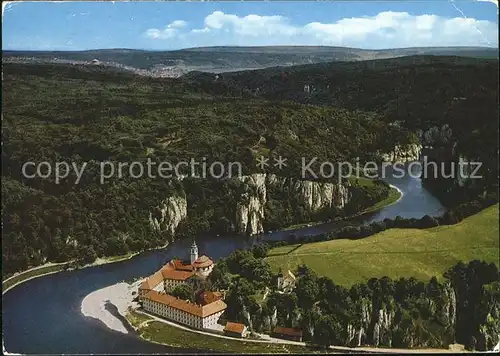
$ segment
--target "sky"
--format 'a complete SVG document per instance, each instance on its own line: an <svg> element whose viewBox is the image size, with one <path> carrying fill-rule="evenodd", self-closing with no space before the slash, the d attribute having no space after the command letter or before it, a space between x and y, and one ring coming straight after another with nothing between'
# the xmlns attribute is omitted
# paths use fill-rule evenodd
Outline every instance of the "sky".
<svg viewBox="0 0 500 356"><path fill-rule="evenodd" d="M195 2L30 2L2 3L2 50L81 50L111 48L123 48L157 50L169 50L205 46L321 45L338 46L372 49L436 46L486 46L498 48L498 0L444 0L384 1L367 0L363 1L281 1L251 2L247 1Z"/></svg>

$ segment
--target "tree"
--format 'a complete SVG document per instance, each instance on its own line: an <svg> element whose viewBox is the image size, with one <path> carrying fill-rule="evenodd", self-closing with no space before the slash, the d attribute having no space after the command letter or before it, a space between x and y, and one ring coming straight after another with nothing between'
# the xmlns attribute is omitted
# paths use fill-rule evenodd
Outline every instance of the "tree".
<svg viewBox="0 0 500 356"><path fill-rule="evenodd" d="M265 258L267 255L269 249L269 245L266 243L261 243L256 245L252 248L252 250L253 256L258 259L261 258Z"/></svg>
<svg viewBox="0 0 500 356"><path fill-rule="evenodd" d="M181 284L174 288L174 289L170 294L175 297L184 300L188 300L192 302L194 302L194 292L192 288L192 287L187 284Z"/></svg>
<svg viewBox="0 0 500 356"><path fill-rule="evenodd" d="M212 288L217 289L227 289L229 286L231 281L226 261L221 259L214 267L212 271L208 277L208 281L212 284Z"/></svg>
<svg viewBox="0 0 500 356"><path fill-rule="evenodd" d="M320 289L318 283L318 279L316 275L312 271L306 270L307 272L302 276L298 280L295 292L296 292L298 299L298 303L301 308L307 309L312 307L315 302L316 302L320 292Z"/></svg>
<svg viewBox="0 0 500 356"><path fill-rule="evenodd" d="M341 324L331 315L326 315L321 317L321 318L314 330L313 342L328 349L330 345L337 343L342 343L339 339L342 334L343 334Z"/></svg>
<svg viewBox="0 0 500 356"><path fill-rule="evenodd" d="M89 264L94 262L97 258L97 255L93 247L91 246L87 246L89 247L84 247L80 250L84 250L79 254L83 257L81 257L81 261L85 264Z"/></svg>
<svg viewBox="0 0 500 356"><path fill-rule="evenodd" d="M421 227L428 228L435 227L439 225L439 223L436 218L432 217L428 215L424 215L421 219Z"/></svg>

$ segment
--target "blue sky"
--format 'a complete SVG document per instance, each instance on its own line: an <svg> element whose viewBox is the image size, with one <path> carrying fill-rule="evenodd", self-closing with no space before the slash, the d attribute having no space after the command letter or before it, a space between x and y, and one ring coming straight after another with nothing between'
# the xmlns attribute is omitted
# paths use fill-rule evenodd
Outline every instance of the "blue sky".
<svg viewBox="0 0 500 356"><path fill-rule="evenodd" d="M44 50L80 50L104 48L127 48L161 50L168 50L200 46L233 45L328 45L367 48L390 48L420 46L485 46L498 47L498 7L493 0L370 1L294 2L122 2L27 2L7 4L3 9L2 34L3 49Z"/></svg>

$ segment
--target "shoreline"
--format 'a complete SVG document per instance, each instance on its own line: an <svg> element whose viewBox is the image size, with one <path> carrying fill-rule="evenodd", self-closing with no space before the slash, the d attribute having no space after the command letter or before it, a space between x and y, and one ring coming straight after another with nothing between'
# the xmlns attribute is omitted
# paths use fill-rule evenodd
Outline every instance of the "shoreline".
<svg viewBox="0 0 500 356"><path fill-rule="evenodd" d="M125 334L129 333L126 325L107 308L107 304L109 303L115 306L118 312L126 321L126 316L129 307L133 305L133 300L137 295L137 291L139 286L142 281L142 277L130 284L125 282L120 282L103 288L93 292L84 297L81 302L80 311L85 317L92 318L100 321L108 328Z"/></svg>
<svg viewBox="0 0 500 356"><path fill-rule="evenodd" d="M390 188L396 190L399 194L398 199L394 201L376 208L372 210L371 209L379 203L387 199L386 198L360 212L353 215L344 217L338 220L339 221L360 217L367 214L371 213L375 213L385 208L393 205L399 202L403 198L404 194L402 190L395 186L389 183ZM294 225L285 228L278 231L295 231L302 228L311 227L330 223L331 221L323 221L319 222L312 222Z"/></svg>
<svg viewBox="0 0 500 356"><path fill-rule="evenodd" d="M43 265L37 266L13 275L2 281L2 295L19 285L30 280L41 277L65 271L79 270L81 269L119 262L125 261L145 252L164 249L170 245L169 241L165 245L125 255L121 258L117 258L120 256L110 256L102 258L98 258L92 263L82 266L65 270L64 266L68 265L75 262L74 260L60 263L49 262ZM56 270L38 274L22 279L9 286L4 289L3 285L13 279L25 274L29 274L40 269L55 267L60 266L61 268ZM387 207L397 203L401 200L404 194L399 188L389 183L390 187L398 191L400 196L397 200L386 205L384 205L372 211L363 211L348 218L353 218L363 216L364 214L373 213ZM302 228L324 224L326 222L309 223L298 226L291 226L279 231L295 231Z"/></svg>
<svg viewBox="0 0 500 356"><path fill-rule="evenodd" d="M50 262L39 266L34 267L14 275L2 281L2 295L19 285L33 279L65 271L70 271L77 270L109 264L125 261L145 252L164 249L170 245L169 241L165 245L158 247L132 253L119 258L121 256L113 256L98 258L92 263L77 267L78 268L72 268L65 270L64 266L68 265L75 262L74 260L65 262L57 263ZM25 278L20 280L4 289L3 285L12 279L17 278L25 274L29 274L35 271L46 268L57 267L58 265L61 269L50 271Z"/></svg>
<svg viewBox="0 0 500 356"><path fill-rule="evenodd" d="M395 201L391 203L384 206L382 207L384 208L393 205L397 203L403 198L404 194L404 192L399 188L398 187L391 184L389 184L389 186L399 192L399 198Z"/></svg>

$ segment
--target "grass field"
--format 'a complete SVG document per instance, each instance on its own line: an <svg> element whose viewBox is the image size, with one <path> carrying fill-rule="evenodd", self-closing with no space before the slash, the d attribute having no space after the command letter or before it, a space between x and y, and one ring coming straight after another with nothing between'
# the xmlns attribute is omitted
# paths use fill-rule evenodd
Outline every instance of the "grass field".
<svg viewBox="0 0 500 356"><path fill-rule="evenodd" d="M130 310L127 315L127 319L135 328L139 327L138 331L142 338L174 347L179 347L204 350L208 352L250 353L262 354L263 353L309 353L314 352L319 353L317 349L309 348L304 346L284 344L260 343L222 338L218 337L201 334L191 331L184 330L159 321L151 321L143 323L151 318Z"/></svg>
<svg viewBox="0 0 500 356"><path fill-rule="evenodd" d="M348 287L358 282L366 282L369 278L388 276L392 278L411 277L427 281L433 276L440 278L446 270L461 260L465 262L476 259L499 264L499 241L498 204L451 226L442 226L429 229L391 229L363 239L355 240L346 239L280 247L271 250L267 259L275 273L280 267L284 270L295 270L298 265L305 264L322 276L330 277L334 282Z"/></svg>

